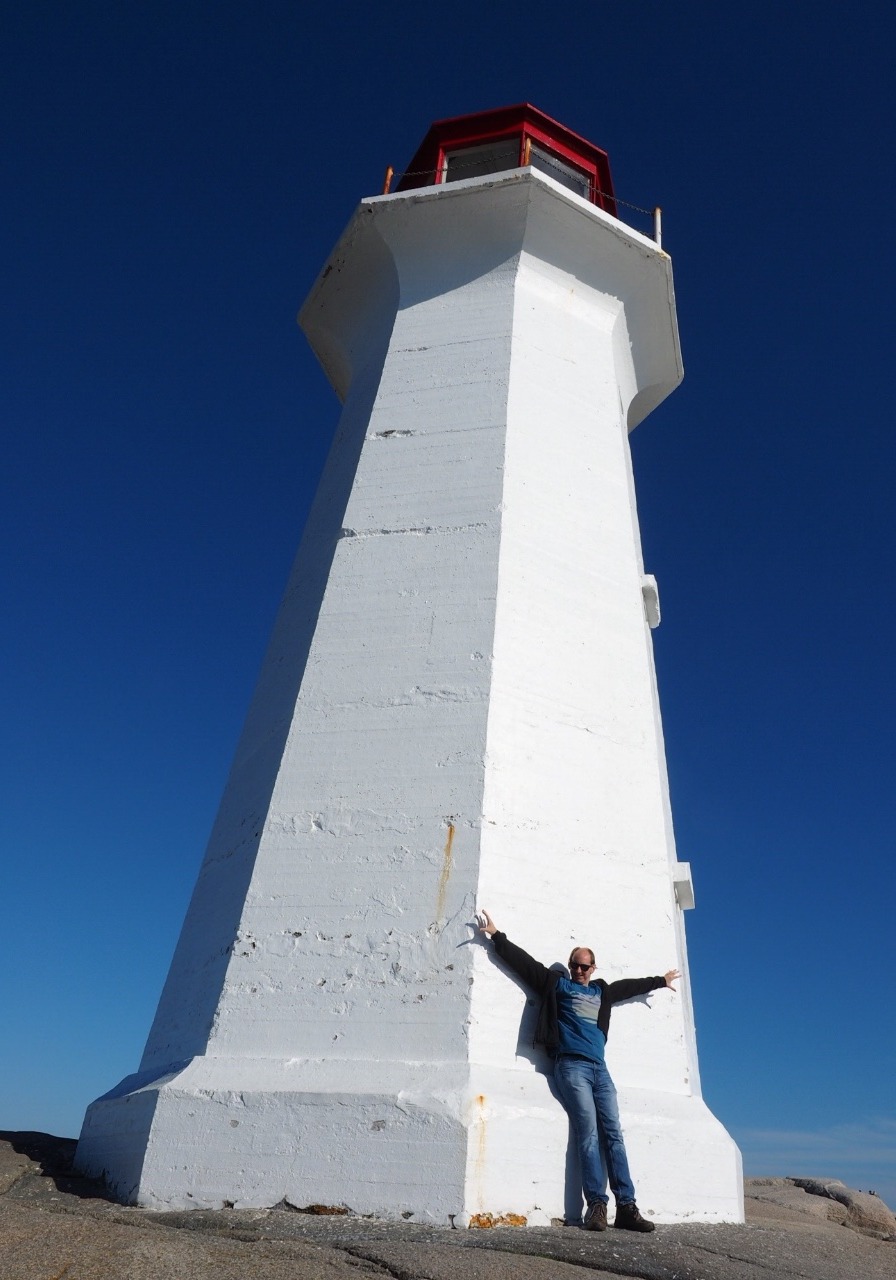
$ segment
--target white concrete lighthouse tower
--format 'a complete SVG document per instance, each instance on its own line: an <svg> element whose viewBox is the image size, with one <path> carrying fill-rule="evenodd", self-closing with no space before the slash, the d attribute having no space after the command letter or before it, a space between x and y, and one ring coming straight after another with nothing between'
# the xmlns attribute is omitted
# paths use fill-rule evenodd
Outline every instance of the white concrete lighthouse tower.
<svg viewBox="0 0 896 1280"><path fill-rule="evenodd" d="M643 571L627 435L682 378L669 256L616 219L606 154L526 105L433 125L397 192L362 201L304 305L300 322L345 407L254 696L204 862L139 1070L89 1107L76 1157L81 1170L105 1177L124 1200L154 1207L343 1205L359 1213L463 1225L482 1215L544 1225L568 1206L567 1119L551 1091L550 1066L532 1047L533 1004L469 927L476 902L486 905L510 936L546 963L564 960L574 942L594 946L604 977L684 971L681 994L661 993L617 1008L608 1048L641 1209L659 1221L743 1219L739 1152L701 1099L682 912L692 901L688 868L675 857L650 629L658 619L655 583Z"/></svg>

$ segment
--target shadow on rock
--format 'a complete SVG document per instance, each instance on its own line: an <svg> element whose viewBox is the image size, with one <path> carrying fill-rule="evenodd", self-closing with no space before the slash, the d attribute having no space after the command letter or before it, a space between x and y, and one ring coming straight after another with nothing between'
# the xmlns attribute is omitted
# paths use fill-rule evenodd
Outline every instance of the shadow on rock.
<svg viewBox="0 0 896 1280"><path fill-rule="evenodd" d="M0 1142L7 1142L14 1152L25 1157L39 1167L39 1173L31 1173L31 1178L48 1178L60 1193L74 1196L80 1199L106 1200L114 1203L115 1199L101 1181L95 1181L83 1176L72 1168L77 1144L75 1139L62 1138L41 1132L17 1131L0 1131ZM15 1184L19 1194L28 1187L29 1176L27 1172Z"/></svg>

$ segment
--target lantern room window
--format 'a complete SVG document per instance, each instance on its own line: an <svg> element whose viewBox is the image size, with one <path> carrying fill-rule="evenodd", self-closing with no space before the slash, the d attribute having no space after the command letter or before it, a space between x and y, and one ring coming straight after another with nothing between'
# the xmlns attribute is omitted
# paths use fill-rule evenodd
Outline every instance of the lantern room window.
<svg viewBox="0 0 896 1280"><path fill-rule="evenodd" d="M520 145L517 137L445 152L443 181L449 182L487 175L516 168L520 166Z"/></svg>
<svg viewBox="0 0 896 1280"><path fill-rule="evenodd" d="M516 137L445 151L441 181L450 182L502 172L529 165L553 178L564 186L587 199L591 198L592 183L589 175L537 143L530 137L524 136L522 141Z"/></svg>
<svg viewBox="0 0 896 1280"><path fill-rule="evenodd" d="M524 157L524 162L544 173L575 193L587 199L592 199L592 185L590 176L568 163L563 161L528 138L525 149L528 153L528 157Z"/></svg>

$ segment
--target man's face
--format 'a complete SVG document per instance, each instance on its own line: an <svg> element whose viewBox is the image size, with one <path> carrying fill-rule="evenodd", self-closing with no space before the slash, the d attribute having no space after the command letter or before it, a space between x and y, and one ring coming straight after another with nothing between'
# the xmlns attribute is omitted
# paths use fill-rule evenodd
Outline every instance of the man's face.
<svg viewBox="0 0 896 1280"><path fill-rule="evenodd" d="M588 985L595 967L591 957L591 953L586 949L578 949L573 954L570 960L570 972L572 981L582 985Z"/></svg>

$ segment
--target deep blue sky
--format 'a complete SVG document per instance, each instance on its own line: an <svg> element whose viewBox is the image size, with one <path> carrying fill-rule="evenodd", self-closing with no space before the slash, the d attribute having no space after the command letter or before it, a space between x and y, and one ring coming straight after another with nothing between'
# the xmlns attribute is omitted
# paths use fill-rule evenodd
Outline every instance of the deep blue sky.
<svg viewBox="0 0 896 1280"><path fill-rule="evenodd" d="M894 629L893 218L891 6L724 5L715 0L522 7L462 1L439 11L402 0L388 7L150 0L146 3L13 3L2 45L4 329L0 358L2 577L0 612L6 1002L0 1126L77 1134L85 1105L137 1066L338 406L295 324L294 314L359 198L379 191L385 164L405 165L432 119L528 99L609 151L618 195L638 205L662 204L675 273L686 380L635 434L633 445L647 568L659 578L664 619L655 639L680 858L692 862L698 906L687 919L705 1096L743 1147L748 1173L828 1174L896 1200L896 1022L892 1013Z"/></svg>

